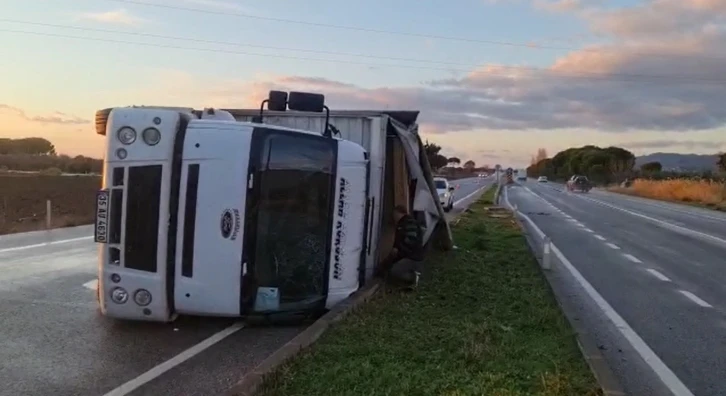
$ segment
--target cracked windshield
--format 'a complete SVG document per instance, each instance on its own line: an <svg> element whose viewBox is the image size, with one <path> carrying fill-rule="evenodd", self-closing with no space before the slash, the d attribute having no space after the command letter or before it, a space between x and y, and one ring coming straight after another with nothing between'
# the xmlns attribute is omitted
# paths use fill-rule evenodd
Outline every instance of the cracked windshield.
<svg viewBox="0 0 726 396"><path fill-rule="evenodd" d="M721 99L726 93L726 0L484 0L451 2L182 0L0 0L3 82L0 91L0 345L0 396L269 396L464 395L521 396L726 396L726 111Z"/></svg>

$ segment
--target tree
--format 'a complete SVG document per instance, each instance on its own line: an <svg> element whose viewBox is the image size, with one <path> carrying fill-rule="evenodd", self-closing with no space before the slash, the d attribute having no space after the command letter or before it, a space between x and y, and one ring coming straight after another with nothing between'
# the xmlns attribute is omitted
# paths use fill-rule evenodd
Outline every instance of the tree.
<svg viewBox="0 0 726 396"><path fill-rule="evenodd" d="M472 160L467 160L463 165L464 168L468 170L473 170L476 166L475 162Z"/></svg>
<svg viewBox="0 0 726 396"><path fill-rule="evenodd" d="M424 150L433 171L436 171L441 168L448 164L448 158L444 156L439 153L442 148L434 143L429 143L427 139L424 145Z"/></svg>
<svg viewBox="0 0 726 396"><path fill-rule="evenodd" d="M719 170L723 172L726 172L726 153L722 153L718 155L719 159L717 163Z"/></svg>
<svg viewBox="0 0 726 396"><path fill-rule="evenodd" d="M5 155L17 154L22 155L54 155L56 154L54 145L49 141L47 139L35 137L29 137L31 138L13 139L0 139L0 154Z"/></svg>
<svg viewBox="0 0 726 396"><path fill-rule="evenodd" d="M662 165L660 162L654 161L653 162L649 162L642 165L641 166L641 170L644 172L652 173L661 172L662 170Z"/></svg>
<svg viewBox="0 0 726 396"><path fill-rule="evenodd" d="M537 161L534 163L539 163L539 162L548 158L548 156L547 152L545 148L539 148L536 155L535 160Z"/></svg>
<svg viewBox="0 0 726 396"><path fill-rule="evenodd" d="M602 148L592 145L582 147L565 149L550 159L546 158L546 150L538 150L537 157L545 157L541 160L527 168L528 175L536 176L546 176L552 179L565 179L574 174L586 175L596 182L609 183L630 175L635 162L635 155L627 150L617 147Z"/></svg>

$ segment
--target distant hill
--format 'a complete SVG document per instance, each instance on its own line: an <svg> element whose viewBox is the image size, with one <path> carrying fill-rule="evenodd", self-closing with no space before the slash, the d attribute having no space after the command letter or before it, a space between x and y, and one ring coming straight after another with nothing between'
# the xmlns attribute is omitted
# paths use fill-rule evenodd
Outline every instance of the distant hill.
<svg viewBox="0 0 726 396"><path fill-rule="evenodd" d="M643 156L636 157L635 166L637 169L643 164L651 162L660 162L664 170L669 171L699 171L712 170L717 166L718 158L716 154L708 155L691 154L663 153L659 152Z"/></svg>

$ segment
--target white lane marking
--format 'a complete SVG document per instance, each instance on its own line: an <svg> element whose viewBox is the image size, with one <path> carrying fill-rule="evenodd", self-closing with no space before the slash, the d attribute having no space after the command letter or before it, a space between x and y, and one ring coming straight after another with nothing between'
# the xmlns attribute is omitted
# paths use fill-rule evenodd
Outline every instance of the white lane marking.
<svg viewBox="0 0 726 396"><path fill-rule="evenodd" d="M609 196L613 198L644 205L645 206L655 207L684 214L702 218L720 221L726 221L726 217L720 217L701 212L695 208L688 208L678 204L668 202L662 203L657 203L650 199L642 197L635 197L617 193L612 193L608 191L604 191L602 195Z"/></svg>
<svg viewBox="0 0 726 396"><path fill-rule="evenodd" d="M606 238L598 234L594 234L594 237L602 241L605 241L606 239Z"/></svg>
<svg viewBox="0 0 726 396"><path fill-rule="evenodd" d="M83 284L83 287L90 289L95 291L98 287L98 279L93 279L95 280L92 280Z"/></svg>
<svg viewBox="0 0 726 396"><path fill-rule="evenodd" d="M594 233L594 231L593 230L588 228L584 228L583 230L589 233Z"/></svg>
<svg viewBox="0 0 726 396"><path fill-rule="evenodd" d="M581 198L614 209L654 222L672 230L686 234L695 236L717 242L726 246L726 240L712 235L697 231L677 225L629 210L618 207L602 201L586 197L579 197Z"/></svg>
<svg viewBox="0 0 726 396"><path fill-rule="evenodd" d="M636 257L630 254L626 253L625 252L624 257L625 257L629 260L635 263L642 263L642 261Z"/></svg>
<svg viewBox="0 0 726 396"><path fill-rule="evenodd" d="M0 253L12 252L16 251L20 251L34 248L51 246L52 245L56 245L74 242L85 240L93 239L93 236L85 236L87 237L82 237L63 240L54 241L36 244L14 247L10 248L0 249Z"/></svg>
<svg viewBox="0 0 726 396"><path fill-rule="evenodd" d="M685 296L698 305L705 308L712 308L712 306L711 305L694 294L690 292L683 290L679 290L679 292Z"/></svg>
<svg viewBox="0 0 726 396"><path fill-rule="evenodd" d="M143 385L156 378L178 365L184 362L212 346L218 342L242 329L245 324L237 323L217 333L166 361L156 366L139 376L127 382L105 394L104 396L121 396L129 394Z"/></svg>
<svg viewBox="0 0 726 396"><path fill-rule="evenodd" d="M458 200L453 203L453 206L457 206L460 203L468 199L476 194L485 188L489 187L488 183L487 185L484 186L477 189L473 192Z"/></svg>
<svg viewBox="0 0 726 396"><path fill-rule="evenodd" d="M636 351L651 368L661 380L666 387L675 395L682 396L694 396L692 392L684 385L672 370L666 365L634 330L630 326L594 288L570 262L554 244L551 244L552 251L564 266L580 284L586 292ZM545 235L539 228L526 214L519 212L519 215L529 223L542 240ZM505 191L504 196L506 204L513 209L512 205L509 202Z"/></svg>
<svg viewBox="0 0 726 396"><path fill-rule="evenodd" d="M618 250L620 249L620 247L612 243L609 242L605 244L607 245L607 246L613 249Z"/></svg>
<svg viewBox="0 0 726 396"><path fill-rule="evenodd" d="M661 273L656 270L652 269L647 269L647 271L655 277L662 281L666 282L670 282L671 280L667 277Z"/></svg>

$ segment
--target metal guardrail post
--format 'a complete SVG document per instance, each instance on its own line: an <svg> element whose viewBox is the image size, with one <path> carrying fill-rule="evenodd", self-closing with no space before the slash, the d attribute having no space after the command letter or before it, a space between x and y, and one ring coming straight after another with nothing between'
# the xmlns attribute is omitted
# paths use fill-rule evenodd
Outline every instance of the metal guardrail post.
<svg viewBox="0 0 726 396"><path fill-rule="evenodd" d="M542 265L543 269L548 270L552 269L551 268L551 241L549 237L545 235L544 239L543 254L542 261Z"/></svg>
<svg viewBox="0 0 726 396"><path fill-rule="evenodd" d="M51 229L51 202L52 201L48 200L46 202L46 229L49 230Z"/></svg>

